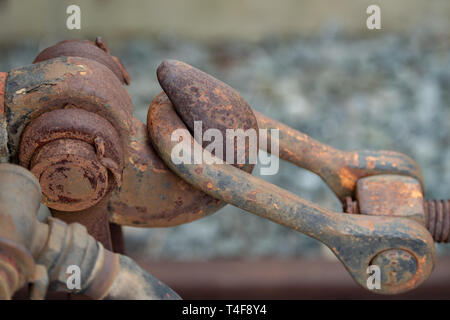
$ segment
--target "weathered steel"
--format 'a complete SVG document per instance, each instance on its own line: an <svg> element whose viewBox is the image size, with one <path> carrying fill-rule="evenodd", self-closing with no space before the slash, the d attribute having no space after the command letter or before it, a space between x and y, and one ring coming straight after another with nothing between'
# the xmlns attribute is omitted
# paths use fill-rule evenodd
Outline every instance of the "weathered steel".
<svg viewBox="0 0 450 320"><path fill-rule="evenodd" d="M208 216L224 206L223 202L212 198L201 191L193 188L170 170L158 156L151 145L144 125L138 120L134 118L134 132L129 135L127 144L124 151L126 155L125 164L122 177L122 185L120 189L115 189L109 202L108 207L110 214L110 221L117 224L139 227L168 227L187 223Z"/></svg>
<svg viewBox="0 0 450 320"><path fill-rule="evenodd" d="M323 144L303 133L264 115L258 112L254 111L260 129L279 129L279 152L280 158L313 172L322 178L341 201L344 202L347 196L354 197L356 182L360 179L367 176L383 174L392 174L410 176L420 181L423 189L423 180L420 167L413 159L406 155L398 152L390 151L371 151L367 150L347 151L339 150L327 145ZM268 130L268 140L267 145L270 149L270 130Z"/></svg>
<svg viewBox="0 0 450 320"><path fill-rule="evenodd" d="M424 203L422 189L419 181L411 177L396 175L377 175L364 178L357 181L356 194L356 198L358 203L359 213L369 215L388 216L405 217L415 220L425 226Z"/></svg>
<svg viewBox="0 0 450 320"><path fill-rule="evenodd" d="M111 124L105 119L97 114L80 109L61 109L45 113L29 124L22 134L20 146L19 157L20 164L25 167L28 167L35 152L44 145L55 140L62 139L73 139L82 141L94 146L100 162L120 178L120 169L123 165L123 153L120 138L117 132ZM120 180L116 182L120 185Z"/></svg>
<svg viewBox="0 0 450 320"><path fill-rule="evenodd" d="M414 219L426 227L436 242L442 242L447 243L450 239L450 200L424 200L422 190L419 182L415 178L393 175L380 175L360 179L357 183L356 197L358 201L354 201L348 196L343 206L346 213L358 214L379 215L402 216Z"/></svg>
<svg viewBox="0 0 450 320"><path fill-rule="evenodd" d="M98 203L106 194L108 190L108 170L97 160L94 148L85 142L79 140L69 139L59 139L44 145L34 157L30 167L31 172L38 178L42 186L43 192L43 197L42 202L50 208L65 211L76 211L86 209Z"/></svg>
<svg viewBox="0 0 450 320"><path fill-rule="evenodd" d="M19 160L21 165L31 170L40 181L43 189L43 201L49 208L66 211L76 211L86 209L96 204L116 185L120 187L123 163L123 153L119 135L109 122L97 114L80 109L62 109L45 113L31 122L23 132L20 145Z"/></svg>
<svg viewBox="0 0 450 320"><path fill-rule="evenodd" d="M129 134L132 130L132 104L131 99L124 87L114 74L105 66L95 61L89 59L76 57L60 57L10 71L6 80L5 111L8 122L8 131L9 145L12 161L17 161L20 138L25 127L34 119L47 112L58 109L71 108L76 108L95 113L110 122L120 136L123 145L125 145Z"/></svg>
<svg viewBox="0 0 450 320"><path fill-rule="evenodd" d="M410 279L392 286L382 283L379 293L392 294L411 290L428 278L434 266L435 254L433 240L427 230L417 222L402 218L369 216L365 215L339 214L311 203L291 193L229 165L173 163L171 157L171 151L177 142L171 141L171 133L178 129L186 129L166 95L161 93L153 102L149 110L147 124L152 143L165 163L184 180L213 197L234 205L240 208L315 238L327 245L343 263L356 282L365 288L367 277L366 269L377 256L390 249L401 250L413 255L416 265L415 273ZM191 137L190 141L182 141L190 148L197 142ZM387 260L380 259L383 263Z"/></svg>
<svg viewBox="0 0 450 320"><path fill-rule="evenodd" d="M61 220L68 224L75 223L79 223L86 227L87 231L91 235L107 249L113 251L112 236L109 221L109 214L107 208L107 204L109 200L109 195L107 195L94 205L82 210L69 212L62 210L51 209L52 216Z"/></svg>
<svg viewBox="0 0 450 320"><path fill-rule="evenodd" d="M96 41L94 42L87 40L70 40L62 41L54 45L43 50L35 59L32 63L38 63L47 60L63 56L70 57L80 57L90 59L98 62L109 68L117 77L121 82L128 85L130 82L130 78L128 73L118 58L111 55L110 54L109 50L101 37L97 37Z"/></svg>
<svg viewBox="0 0 450 320"><path fill-rule="evenodd" d="M258 125L255 116L247 103L238 92L226 84L206 73L183 62L174 60L166 60L160 64L157 70L157 76L161 86L170 99L178 114L192 133L194 130L194 122L201 121L203 134L209 129L216 129L220 131L225 138L227 130L233 130L240 129L246 131L253 128L258 135ZM251 173L255 163L249 163L249 147L245 148L245 144L234 143L234 154L232 164L239 168ZM239 151L245 153L245 164L239 164L237 157ZM222 153L222 160L227 159L226 155L225 144L224 143ZM208 141L197 141L205 147L211 142ZM239 147L246 150L238 150Z"/></svg>

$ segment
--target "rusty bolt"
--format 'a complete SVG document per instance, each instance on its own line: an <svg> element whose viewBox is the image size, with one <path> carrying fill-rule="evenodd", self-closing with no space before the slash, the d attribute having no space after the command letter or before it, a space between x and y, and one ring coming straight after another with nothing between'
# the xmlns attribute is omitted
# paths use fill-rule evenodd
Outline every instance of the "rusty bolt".
<svg viewBox="0 0 450 320"><path fill-rule="evenodd" d="M372 260L371 264L380 267L381 287L395 287L407 282L413 278L417 271L417 262L413 255L404 250L398 249L391 249L380 253Z"/></svg>
<svg viewBox="0 0 450 320"><path fill-rule="evenodd" d="M24 131L20 146L19 160L21 165L29 169L39 180L42 187L43 195L42 201L50 208L62 211L77 211L86 209L96 204L116 185L120 186L123 154L118 134L109 122L97 114L79 109L61 109L46 113L35 119Z"/></svg>
<svg viewBox="0 0 450 320"><path fill-rule="evenodd" d="M42 187L43 197L43 201L48 207L59 210L66 211L73 211L82 210L91 207L104 197L108 188L108 171L98 160L93 146L83 141L70 139L58 139L46 144L36 152L32 159L30 167L31 171L39 180Z"/></svg>

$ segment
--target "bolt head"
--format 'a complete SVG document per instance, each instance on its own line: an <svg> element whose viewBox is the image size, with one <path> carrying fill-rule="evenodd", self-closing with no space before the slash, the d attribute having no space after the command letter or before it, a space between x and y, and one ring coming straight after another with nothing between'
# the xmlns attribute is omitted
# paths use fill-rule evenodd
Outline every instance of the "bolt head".
<svg viewBox="0 0 450 320"><path fill-rule="evenodd" d="M81 140L69 139L59 139L51 142L43 146L33 157L31 164L31 171L39 180L42 187L42 202L50 208L62 211L77 211L86 209L94 205L104 197L108 190L108 171L98 160L93 146Z"/></svg>

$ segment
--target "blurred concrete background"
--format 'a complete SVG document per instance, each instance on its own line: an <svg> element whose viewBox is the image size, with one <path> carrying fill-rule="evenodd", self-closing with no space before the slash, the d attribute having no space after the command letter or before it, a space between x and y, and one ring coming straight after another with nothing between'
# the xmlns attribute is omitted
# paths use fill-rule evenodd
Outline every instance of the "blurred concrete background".
<svg viewBox="0 0 450 320"><path fill-rule="evenodd" d="M129 89L137 116L144 122L149 103L160 90L155 73L156 68L163 59L170 58L186 61L226 82L238 90L252 107L310 135L323 142L342 149L392 149L411 155L422 167L427 189L427 196L431 198L449 198L450 191L450 1L430 0L369 1L255 0L126 1L110 0L77 1L21 0L0 0L0 72L31 63L41 49L65 39L103 37L114 55L120 58L130 73L132 80ZM145 256L152 260L192 260L256 258L272 257L285 258L329 256L328 252L317 241L229 206L209 217L190 224L169 229L126 229L127 250L132 256ZM264 178L301 196L335 210L341 211L341 205L319 178L282 161L278 175ZM381 8L382 29L371 31L366 28L366 9L369 4L378 4ZM77 3L81 8L81 30L66 30L66 6ZM439 253L445 254L445 247L438 246Z"/></svg>

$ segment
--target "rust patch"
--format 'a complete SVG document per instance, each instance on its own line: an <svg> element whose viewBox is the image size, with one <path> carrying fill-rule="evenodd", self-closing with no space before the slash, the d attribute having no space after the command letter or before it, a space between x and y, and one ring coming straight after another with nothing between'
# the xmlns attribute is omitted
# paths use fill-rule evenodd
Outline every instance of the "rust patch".
<svg viewBox="0 0 450 320"><path fill-rule="evenodd" d="M191 132L194 132L194 121L202 121L202 134L209 129L218 129L222 134L225 140L227 129L241 129L245 131L252 128L258 135L258 124L254 114L248 104L238 92L228 85L206 73L183 62L174 60L165 60L157 69L158 81L179 115ZM243 147L234 142L234 162L235 166L248 172L252 172L254 165L249 163L249 150L247 142L245 148L245 164L237 164L238 147ZM222 161L226 159L226 151L225 148L221 151L223 156ZM201 141L204 148L211 142Z"/></svg>

